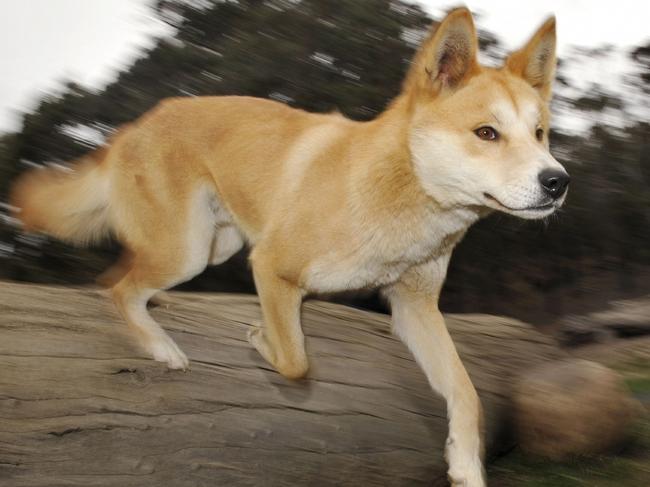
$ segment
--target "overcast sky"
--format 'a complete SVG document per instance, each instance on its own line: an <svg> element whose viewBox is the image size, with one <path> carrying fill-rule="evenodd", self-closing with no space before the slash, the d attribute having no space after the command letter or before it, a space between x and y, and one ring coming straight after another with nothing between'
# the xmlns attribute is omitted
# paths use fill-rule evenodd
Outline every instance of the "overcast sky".
<svg viewBox="0 0 650 487"><path fill-rule="evenodd" d="M151 45L153 36L165 35L166 27L152 17L148 10L151 0L0 0L0 64L2 68L0 79L0 131L19 129L19 111L32 108L42 93L55 89L61 80L72 80L89 86L102 87L114 77L118 69L130 63L143 48ZM519 0L470 0L465 2L478 17L478 26L494 32L510 49L519 46L550 13L557 15L560 54L567 52L571 45L595 47L601 45L632 46L650 38L647 25L650 15L650 0L606 0L545 0L538 2ZM425 9L437 18L448 8L463 2L440 0L419 0Z"/></svg>
<svg viewBox="0 0 650 487"><path fill-rule="evenodd" d="M153 36L163 34L166 30L164 24L156 21L149 12L148 5L153 4L153 0L0 0L0 64L2 71L0 78L0 131L18 128L20 110L33 107L40 96L56 87L61 80L70 80L92 86L102 86L111 80L119 69L134 60L138 52L151 45Z"/></svg>

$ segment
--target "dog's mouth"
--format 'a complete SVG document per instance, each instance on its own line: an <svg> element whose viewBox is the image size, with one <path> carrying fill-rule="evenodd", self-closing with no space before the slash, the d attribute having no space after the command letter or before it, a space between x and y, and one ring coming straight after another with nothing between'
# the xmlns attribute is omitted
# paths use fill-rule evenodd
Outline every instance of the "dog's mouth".
<svg viewBox="0 0 650 487"><path fill-rule="evenodd" d="M515 213L520 212L538 212L542 213L556 208L555 200L550 200L543 204L534 206L530 206L521 208L514 208L506 205L490 194L488 193L483 193L486 199L495 203L502 209L511 212Z"/></svg>

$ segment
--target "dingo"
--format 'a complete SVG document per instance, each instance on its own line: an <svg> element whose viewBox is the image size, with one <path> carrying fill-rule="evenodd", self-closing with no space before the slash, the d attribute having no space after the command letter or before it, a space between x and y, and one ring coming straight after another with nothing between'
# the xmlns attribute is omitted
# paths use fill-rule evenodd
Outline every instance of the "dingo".
<svg viewBox="0 0 650 487"><path fill-rule="evenodd" d="M25 227L73 242L87 242L111 233L124 245L125 253L108 275L116 305L149 354L176 370L188 367L188 358L147 312L146 304L155 293L192 278L209 265L221 264L248 243L252 248L250 259L263 313L263 326L250 331L249 341L284 376L294 379L304 376L309 368L300 321L301 302L307 294L380 287L392 306L394 332L407 344L433 387L448 401L449 431L446 453L453 485L485 486L482 458L480 402L447 331L437 303L452 250L473 223L494 209L528 219L547 217L563 204L570 177L548 151L549 102L555 66L555 20L550 17L523 48L509 56L501 69L481 67L477 60L477 38L470 11L461 8L451 11L423 43L408 72L400 94L380 116L369 122L355 122L336 114L311 114L273 101L244 97L205 97L168 99L116 134L109 145L84 158L72 174L50 169L29 172L15 184L12 200Z"/></svg>

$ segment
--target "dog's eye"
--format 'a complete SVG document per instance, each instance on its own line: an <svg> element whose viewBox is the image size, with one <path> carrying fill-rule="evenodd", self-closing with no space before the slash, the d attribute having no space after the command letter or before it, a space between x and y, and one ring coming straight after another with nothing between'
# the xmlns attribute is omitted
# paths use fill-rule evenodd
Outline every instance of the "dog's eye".
<svg viewBox="0 0 650 487"><path fill-rule="evenodd" d="M475 130L474 133L482 140L488 141L492 141L497 139L499 134L494 128L488 126L484 126Z"/></svg>
<svg viewBox="0 0 650 487"><path fill-rule="evenodd" d="M536 138L538 141L542 141L544 136L544 129L540 128L537 128L535 134Z"/></svg>

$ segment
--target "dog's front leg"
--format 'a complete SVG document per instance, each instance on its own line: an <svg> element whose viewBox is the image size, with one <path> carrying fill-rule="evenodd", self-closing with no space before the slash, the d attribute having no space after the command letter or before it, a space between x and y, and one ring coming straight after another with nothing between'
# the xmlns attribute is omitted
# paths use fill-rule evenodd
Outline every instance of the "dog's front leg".
<svg viewBox="0 0 650 487"><path fill-rule="evenodd" d="M432 387L446 399L449 424L449 434L446 445L446 457L449 464L449 478L453 486L476 487L485 487L485 478L482 463L482 411L478 396L458 355L438 307L438 298L446 272L448 256L415 267L406 272L397 283L384 291L391 303L393 330L408 347L423 370Z"/></svg>
<svg viewBox="0 0 650 487"><path fill-rule="evenodd" d="M262 309L263 319L263 326L253 329L248 336L249 340L267 362L274 366L277 371L289 379L297 379L306 375L309 366L305 350L303 334L300 321L300 311L303 297L301 289L279 276L274 267L270 258L256 248L251 258L253 269L254 278Z"/></svg>

